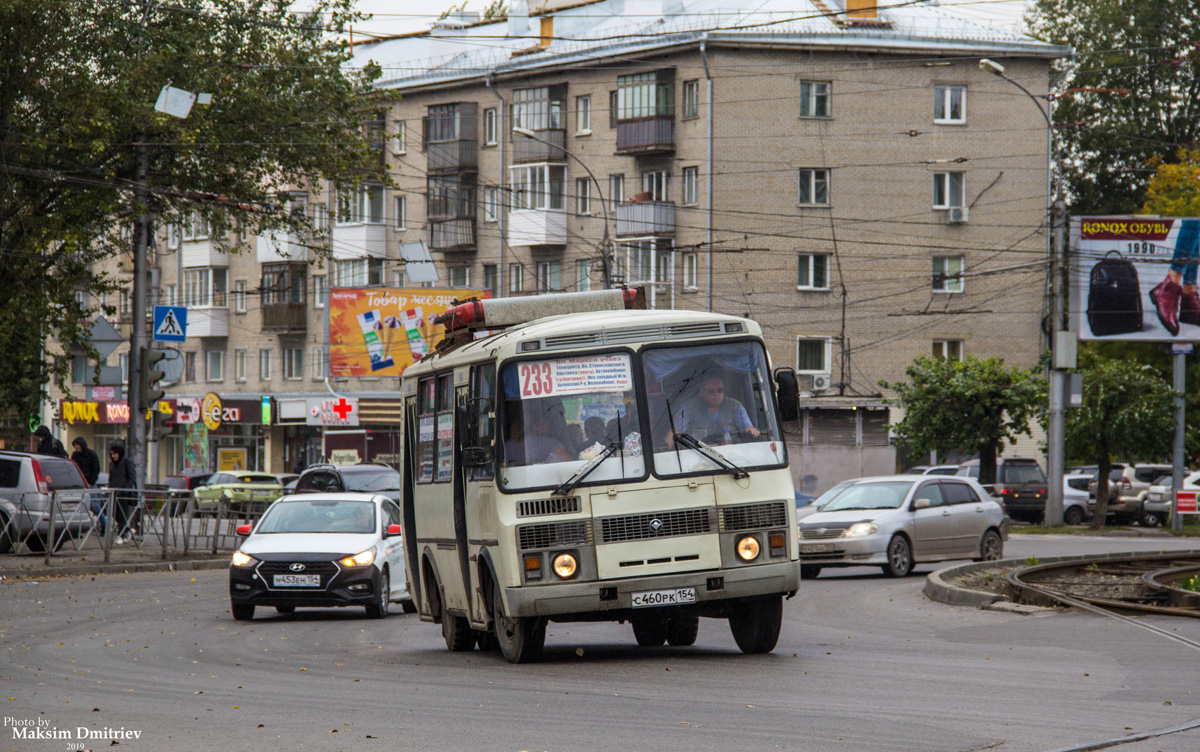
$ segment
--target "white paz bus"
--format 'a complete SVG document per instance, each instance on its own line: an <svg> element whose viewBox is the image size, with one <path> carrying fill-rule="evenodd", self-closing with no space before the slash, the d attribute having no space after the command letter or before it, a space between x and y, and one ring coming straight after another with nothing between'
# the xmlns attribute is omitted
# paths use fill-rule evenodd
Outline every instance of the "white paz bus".
<svg viewBox="0 0 1200 752"><path fill-rule="evenodd" d="M499 649L510 663L530 662L541 653L548 621L629 621L640 646L694 644L700 617L727 619L738 647L747 654L773 651L781 628L782 599L796 594L799 576L794 494L761 327L747 319L703 312L627 310L641 299L633 289L468 302L444 314L448 335L436 352L404 371L405 429L402 469L403 530L409 587L422 620L440 624L449 650Z"/></svg>

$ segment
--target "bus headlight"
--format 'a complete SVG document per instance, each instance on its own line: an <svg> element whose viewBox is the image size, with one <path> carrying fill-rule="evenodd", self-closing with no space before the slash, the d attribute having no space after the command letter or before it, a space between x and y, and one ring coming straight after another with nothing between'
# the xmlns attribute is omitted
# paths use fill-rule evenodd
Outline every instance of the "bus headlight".
<svg viewBox="0 0 1200 752"><path fill-rule="evenodd" d="M236 551L232 556L232 565L238 567L246 567L257 563L257 560L241 551Z"/></svg>
<svg viewBox="0 0 1200 752"><path fill-rule="evenodd" d="M353 556L345 558L339 561L343 566L352 567L366 566L373 563L375 554L373 549L370 549Z"/></svg>
<svg viewBox="0 0 1200 752"><path fill-rule="evenodd" d="M556 556L553 561L553 569L556 575L563 579L569 579L575 576L578 570L578 564L574 555L567 553L563 553Z"/></svg>
<svg viewBox="0 0 1200 752"><path fill-rule="evenodd" d="M868 522L861 522L851 525L845 532L843 537L862 537L875 534L879 529L877 524Z"/></svg>
<svg viewBox="0 0 1200 752"><path fill-rule="evenodd" d="M736 549L738 557L747 562L751 561L758 557L760 550L760 544L756 537L752 536L745 536L738 540L736 545Z"/></svg>

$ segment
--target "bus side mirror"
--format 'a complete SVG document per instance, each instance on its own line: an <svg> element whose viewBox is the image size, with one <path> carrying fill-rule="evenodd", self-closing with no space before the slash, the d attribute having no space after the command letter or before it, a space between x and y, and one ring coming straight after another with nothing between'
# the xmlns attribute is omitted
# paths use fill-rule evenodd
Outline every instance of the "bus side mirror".
<svg viewBox="0 0 1200 752"><path fill-rule="evenodd" d="M463 466L472 468L485 467L491 463L491 452L488 448L478 447L465 447L462 449L461 460Z"/></svg>
<svg viewBox="0 0 1200 752"><path fill-rule="evenodd" d="M462 447L474 447L477 443L475 439L477 435L478 419L478 414L472 403L469 401L458 406L456 412L456 430L458 442Z"/></svg>
<svg viewBox="0 0 1200 752"><path fill-rule="evenodd" d="M775 370L774 374L777 391L777 400L781 419L787 421L798 420L798 398L799 392L797 378L792 368L781 367Z"/></svg>

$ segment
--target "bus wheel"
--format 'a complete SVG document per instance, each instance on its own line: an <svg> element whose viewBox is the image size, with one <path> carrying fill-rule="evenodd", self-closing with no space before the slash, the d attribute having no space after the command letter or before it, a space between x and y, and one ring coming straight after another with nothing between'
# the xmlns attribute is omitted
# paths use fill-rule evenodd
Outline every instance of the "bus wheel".
<svg viewBox="0 0 1200 752"><path fill-rule="evenodd" d="M465 652L472 651L475 646L475 633L470 627L468 619L451 615L443 599L441 621L444 640L448 650L452 652Z"/></svg>
<svg viewBox="0 0 1200 752"><path fill-rule="evenodd" d="M735 606L734 612L729 618L730 628L736 643L742 652L750 654L771 652L776 645L779 635L782 622L782 596L769 596L762 598L744 599Z"/></svg>
<svg viewBox="0 0 1200 752"><path fill-rule="evenodd" d="M663 645L668 637L668 624L666 619L657 617L634 618L631 622L635 637L639 645L643 647L655 647Z"/></svg>
<svg viewBox="0 0 1200 752"><path fill-rule="evenodd" d="M693 614L678 614L670 622L666 641L673 646L690 646L695 644L698 635L699 617Z"/></svg>
<svg viewBox="0 0 1200 752"><path fill-rule="evenodd" d="M515 664L532 662L538 658L544 645L545 638L546 622L538 617L510 617L505 613L503 601L498 593L494 593L494 614L495 636L501 652L507 661Z"/></svg>

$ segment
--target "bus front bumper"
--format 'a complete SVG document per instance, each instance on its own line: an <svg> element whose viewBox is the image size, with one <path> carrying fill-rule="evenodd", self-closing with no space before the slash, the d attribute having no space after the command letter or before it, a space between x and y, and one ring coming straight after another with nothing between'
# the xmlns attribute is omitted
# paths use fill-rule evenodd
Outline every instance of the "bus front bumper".
<svg viewBox="0 0 1200 752"><path fill-rule="evenodd" d="M627 580L612 580L557 584L504 589L506 612L519 617L567 615L633 609L633 594L674 591L683 588L694 588L695 604L750 597L793 593L800 587L799 561L784 562L735 568L718 571L708 570Z"/></svg>

